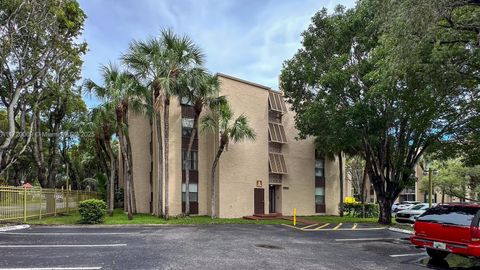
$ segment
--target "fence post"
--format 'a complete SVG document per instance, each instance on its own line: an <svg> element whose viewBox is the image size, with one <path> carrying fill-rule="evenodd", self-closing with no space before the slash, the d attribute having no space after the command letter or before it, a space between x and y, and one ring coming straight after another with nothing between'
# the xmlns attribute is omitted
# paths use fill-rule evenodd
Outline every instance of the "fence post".
<svg viewBox="0 0 480 270"><path fill-rule="evenodd" d="M53 200L54 210L54 216L56 216L56 188L54 188Z"/></svg>
<svg viewBox="0 0 480 270"><path fill-rule="evenodd" d="M24 198L23 203L24 209L23 214L24 222L26 222L27 216L27 209L26 194L26 187L23 187L23 200Z"/></svg>
<svg viewBox="0 0 480 270"><path fill-rule="evenodd" d="M39 206L40 210L38 211L40 211L39 215L39 219L43 218L42 217L42 210L43 198L42 189L40 186L39 192L40 190L40 195Z"/></svg>

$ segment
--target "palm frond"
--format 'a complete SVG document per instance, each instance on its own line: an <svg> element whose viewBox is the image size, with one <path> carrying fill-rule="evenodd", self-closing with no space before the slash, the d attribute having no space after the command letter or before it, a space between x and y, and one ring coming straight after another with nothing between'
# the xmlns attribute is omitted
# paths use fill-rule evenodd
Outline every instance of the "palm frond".
<svg viewBox="0 0 480 270"><path fill-rule="evenodd" d="M205 115L204 115L201 120L201 132L215 132L218 128L218 118L213 114L215 113L210 113Z"/></svg>
<svg viewBox="0 0 480 270"><path fill-rule="evenodd" d="M228 129L229 137L235 142L236 142L244 140L253 140L257 137L253 129L249 126L248 122L248 118L243 114L236 119L229 130Z"/></svg>

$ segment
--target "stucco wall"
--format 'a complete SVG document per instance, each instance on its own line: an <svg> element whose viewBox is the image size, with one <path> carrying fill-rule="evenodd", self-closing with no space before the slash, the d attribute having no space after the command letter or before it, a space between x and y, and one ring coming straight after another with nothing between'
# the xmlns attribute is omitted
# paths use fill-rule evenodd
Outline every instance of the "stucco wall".
<svg viewBox="0 0 480 270"><path fill-rule="evenodd" d="M250 126L255 130L256 136L255 141L246 141L230 144L228 151L224 152L219 163L219 213L220 217L238 217L248 215L252 215L254 210L254 200L253 196L257 181L262 181L262 187L265 192L265 213L268 213L268 105L268 91L251 85L233 80L220 77L221 87L221 95L226 95L235 115L235 118L244 113L248 118Z"/></svg>
<svg viewBox="0 0 480 270"><path fill-rule="evenodd" d="M168 155L169 165L169 214L173 216L182 214L181 201L182 166L182 162L181 158L182 154L182 136L181 109L180 104L177 98L172 98L170 103L169 118L169 157Z"/></svg>
<svg viewBox="0 0 480 270"><path fill-rule="evenodd" d="M282 188L282 214L287 215L293 215L293 208L297 208L297 215L315 215L315 152L313 139L311 138L304 140L295 140L299 132L295 129L294 116L294 112L289 110L282 118L282 122L287 136L287 143L283 145L282 152L286 161L288 174L283 175Z"/></svg>

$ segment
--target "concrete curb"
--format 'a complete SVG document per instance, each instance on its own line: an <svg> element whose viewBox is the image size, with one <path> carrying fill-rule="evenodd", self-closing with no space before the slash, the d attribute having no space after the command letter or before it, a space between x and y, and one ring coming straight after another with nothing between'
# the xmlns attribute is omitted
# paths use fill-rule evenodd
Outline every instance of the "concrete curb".
<svg viewBox="0 0 480 270"><path fill-rule="evenodd" d="M14 226L10 226L0 227L0 232L4 232L8 231L24 229L30 228L30 225L16 225Z"/></svg>
<svg viewBox="0 0 480 270"><path fill-rule="evenodd" d="M30 224L34 227L41 227L48 228L46 227L67 228L104 228L127 227L183 227L210 226L225 225L229 226L240 225L255 225L270 226L283 225L281 224L264 224L242 223L213 223L209 224Z"/></svg>
<svg viewBox="0 0 480 270"><path fill-rule="evenodd" d="M393 227L389 227L388 230L401 233L413 235L414 233L414 231L403 229L401 229Z"/></svg>

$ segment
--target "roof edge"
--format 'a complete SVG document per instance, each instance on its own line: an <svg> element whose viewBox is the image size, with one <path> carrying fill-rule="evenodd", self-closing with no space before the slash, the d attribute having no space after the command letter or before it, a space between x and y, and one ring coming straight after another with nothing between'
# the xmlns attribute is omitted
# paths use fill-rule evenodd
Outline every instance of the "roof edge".
<svg viewBox="0 0 480 270"><path fill-rule="evenodd" d="M256 83L242 79L229 75L217 72L215 75L216 76L222 77L233 80L243 83L251 85L257 87L267 90L271 91L275 91L272 88Z"/></svg>

